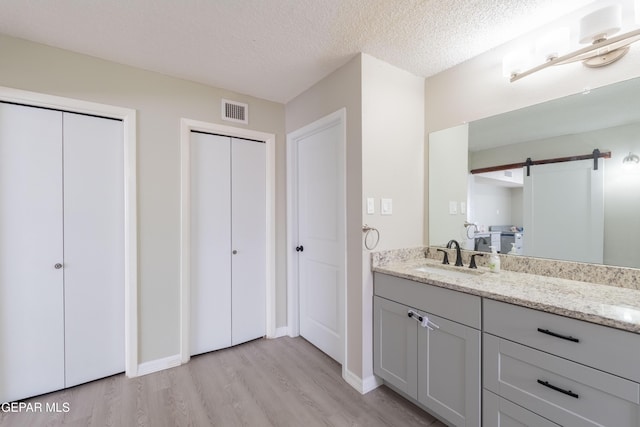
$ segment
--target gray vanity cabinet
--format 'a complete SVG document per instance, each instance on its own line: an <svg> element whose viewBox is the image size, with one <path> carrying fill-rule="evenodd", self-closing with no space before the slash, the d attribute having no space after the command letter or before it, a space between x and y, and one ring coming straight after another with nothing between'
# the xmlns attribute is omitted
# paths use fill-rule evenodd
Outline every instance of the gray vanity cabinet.
<svg viewBox="0 0 640 427"><path fill-rule="evenodd" d="M374 372L393 388L401 392L432 413L453 426L480 426L480 298L454 291L408 280L376 273L374 283ZM434 325L432 329L422 326L420 319L426 316Z"/></svg>

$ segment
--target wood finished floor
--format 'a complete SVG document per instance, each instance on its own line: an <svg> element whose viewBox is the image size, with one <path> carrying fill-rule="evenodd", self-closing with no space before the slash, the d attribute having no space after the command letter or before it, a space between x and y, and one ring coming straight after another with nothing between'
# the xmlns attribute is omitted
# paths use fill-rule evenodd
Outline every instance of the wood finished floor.
<svg viewBox="0 0 640 427"><path fill-rule="evenodd" d="M0 411L0 427L74 426L148 426L152 427L203 426L289 426L302 427L325 426L418 426L445 427L441 422L384 386L362 396L341 379L341 366L301 338L284 337L273 340L258 340L231 348L194 357L188 364L156 373L132 379L119 375L27 400L32 403L58 403L61 409L66 401L70 407L68 413L12 413Z"/></svg>

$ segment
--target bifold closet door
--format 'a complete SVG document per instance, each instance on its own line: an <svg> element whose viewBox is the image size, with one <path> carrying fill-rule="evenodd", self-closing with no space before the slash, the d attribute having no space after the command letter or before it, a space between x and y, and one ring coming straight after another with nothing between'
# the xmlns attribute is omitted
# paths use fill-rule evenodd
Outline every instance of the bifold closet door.
<svg viewBox="0 0 640 427"><path fill-rule="evenodd" d="M234 345L264 336L266 332L266 166L266 143L234 138L231 145L232 151L232 261L232 344Z"/></svg>
<svg viewBox="0 0 640 427"><path fill-rule="evenodd" d="M190 166L191 170L190 183L191 214L190 221L190 287L191 297L190 324L191 336L190 343L192 355L199 354L231 346L231 213L230 209L231 187L231 138L216 135L192 132L190 139Z"/></svg>
<svg viewBox="0 0 640 427"><path fill-rule="evenodd" d="M68 387L124 371L124 216L123 127L120 121L44 109L0 103L0 401L13 401Z"/></svg>
<svg viewBox="0 0 640 427"><path fill-rule="evenodd" d="M124 331L124 181L123 125L121 121L70 113L63 113L64 143L64 245L65 329L65 387L71 386L123 372L125 368Z"/></svg>
<svg viewBox="0 0 640 427"><path fill-rule="evenodd" d="M210 134L191 132L190 153L191 170L190 181L191 210L190 223L191 354L194 355L227 347L264 336L266 329L266 213L266 149L264 143Z"/></svg>
<svg viewBox="0 0 640 427"><path fill-rule="evenodd" d="M0 402L12 401L64 388L64 376L63 269L55 266L63 262L62 149L62 112L0 103Z"/></svg>

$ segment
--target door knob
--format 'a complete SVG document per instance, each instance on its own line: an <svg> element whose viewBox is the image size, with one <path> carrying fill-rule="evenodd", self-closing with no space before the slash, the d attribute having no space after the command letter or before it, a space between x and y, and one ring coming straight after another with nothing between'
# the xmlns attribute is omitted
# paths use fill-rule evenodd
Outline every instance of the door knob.
<svg viewBox="0 0 640 427"><path fill-rule="evenodd" d="M64 266L60 263L56 263L54 266L55 269L60 269Z"/></svg>
<svg viewBox="0 0 640 427"><path fill-rule="evenodd" d="M296 249L297 252L302 252L304 251L304 247L301 245L299 246L297 246Z"/></svg>

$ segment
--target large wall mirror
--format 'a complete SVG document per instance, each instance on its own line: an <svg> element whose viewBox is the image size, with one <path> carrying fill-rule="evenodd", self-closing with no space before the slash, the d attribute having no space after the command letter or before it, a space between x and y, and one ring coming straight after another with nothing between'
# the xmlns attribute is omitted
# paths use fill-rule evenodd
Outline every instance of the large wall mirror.
<svg viewBox="0 0 640 427"><path fill-rule="evenodd" d="M491 117L429 134L429 245L441 246L451 239L460 240L467 249L487 251L489 245L498 246L501 253L577 261L640 268L640 162L640 77ZM528 159L535 161L554 160L551 164L507 168L501 166L524 163ZM577 156L593 154L595 148L606 155L596 160L574 160ZM498 171L475 173L495 166Z"/></svg>

